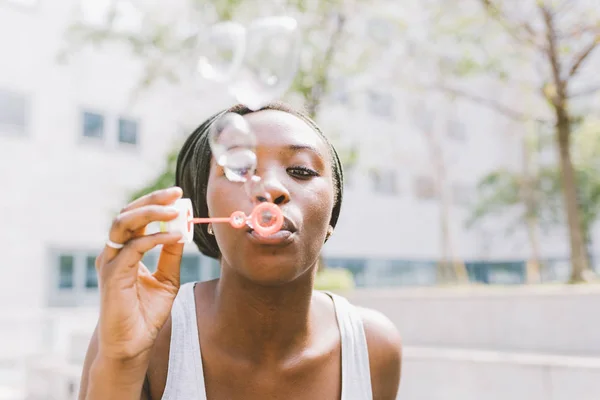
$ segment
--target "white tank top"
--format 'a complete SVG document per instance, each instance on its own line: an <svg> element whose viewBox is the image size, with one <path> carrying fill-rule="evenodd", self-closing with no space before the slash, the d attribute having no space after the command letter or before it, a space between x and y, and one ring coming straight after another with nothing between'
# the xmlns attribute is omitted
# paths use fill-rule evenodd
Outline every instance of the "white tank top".
<svg viewBox="0 0 600 400"><path fill-rule="evenodd" d="M207 400L204 379L200 345L197 326L196 311L194 296L194 281L182 285L176 298L171 312L172 328L166 386L161 400ZM372 400L372 394L369 363L367 344L361 317L355 308L345 298L328 292L324 292L332 298L335 310L341 338L342 387L341 400Z"/></svg>

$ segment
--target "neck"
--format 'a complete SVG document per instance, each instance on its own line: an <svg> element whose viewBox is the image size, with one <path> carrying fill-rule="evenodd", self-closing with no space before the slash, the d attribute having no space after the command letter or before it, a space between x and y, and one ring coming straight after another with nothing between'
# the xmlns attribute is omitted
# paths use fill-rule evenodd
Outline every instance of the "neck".
<svg viewBox="0 0 600 400"><path fill-rule="evenodd" d="M262 286L248 280L231 268L223 265L221 277L216 286L214 302L213 327L219 341L228 353L253 362L282 361L307 342L312 327L310 313L315 267L290 283L279 286Z"/></svg>

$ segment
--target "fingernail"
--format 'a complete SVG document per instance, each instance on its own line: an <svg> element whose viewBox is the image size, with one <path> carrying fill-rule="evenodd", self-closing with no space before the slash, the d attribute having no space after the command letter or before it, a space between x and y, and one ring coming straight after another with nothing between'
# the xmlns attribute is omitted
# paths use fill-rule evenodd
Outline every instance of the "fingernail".
<svg viewBox="0 0 600 400"><path fill-rule="evenodd" d="M168 189L167 193L171 195L177 194L181 194L182 193L182 189L178 187L173 187Z"/></svg>
<svg viewBox="0 0 600 400"><path fill-rule="evenodd" d="M179 211L176 207L168 206L166 206L166 210L167 212L178 213Z"/></svg>

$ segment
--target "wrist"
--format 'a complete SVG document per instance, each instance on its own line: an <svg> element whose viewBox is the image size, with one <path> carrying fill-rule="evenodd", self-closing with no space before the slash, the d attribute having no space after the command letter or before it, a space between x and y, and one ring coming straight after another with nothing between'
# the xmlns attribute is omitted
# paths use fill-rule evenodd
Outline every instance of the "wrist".
<svg viewBox="0 0 600 400"><path fill-rule="evenodd" d="M90 366L88 390L86 398L91 399L101 398L124 399L139 398L149 363L149 356L145 354L132 358L124 359L111 357L99 352Z"/></svg>
<svg viewBox="0 0 600 400"><path fill-rule="evenodd" d="M101 351L99 351L94 359L93 366L98 370L117 371L121 373L138 373L142 372L145 373L149 363L149 353L147 352L142 353L133 357L124 358L116 357L106 354Z"/></svg>

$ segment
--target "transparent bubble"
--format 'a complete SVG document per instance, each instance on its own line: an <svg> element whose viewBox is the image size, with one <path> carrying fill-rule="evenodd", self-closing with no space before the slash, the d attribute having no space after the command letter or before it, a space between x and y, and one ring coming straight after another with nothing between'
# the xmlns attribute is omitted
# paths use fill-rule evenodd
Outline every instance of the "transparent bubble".
<svg viewBox="0 0 600 400"><path fill-rule="evenodd" d="M253 175L256 168L257 160L256 154L253 150L245 148L234 148L229 150L221 157L219 162L224 168L225 174L228 179L233 182L247 182Z"/></svg>
<svg viewBox="0 0 600 400"><path fill-rule="evenodd" d="M244 55L245 49L246 29L241 25L232 21L228 21L213 25L208 32L200 33L199 40L199 52L201 55L198 60L197 67L198 72L206 79L218 82L228 82L237 72Z"/></svg>
<svg viewBox="0 0 600 400"><path fill-rule="evenodd" d="M209 135L209 141L212 153L218 164L225 167L228 162L231 163L231 167L238 168L245 157L237 155L237 150L247 150L254 152L256 144L256 140L255 136L246 120L241 115L234 113L226 113L213 123ZM236 154L228 154L230 152L234 152L234 149ZM249 156L244 159L249 160Z"/></svg>
<svg viewBox="0 0 600 400"><path fill-rule="evenodd" d="M301 40L297 27L297 21L290 17L268 17L255 20L248 28L246 34L246 47L240 67L230 84L229 89L239 102L254 110L258 109L283 95L290 86L297 71L300 56Z"/></svg>

